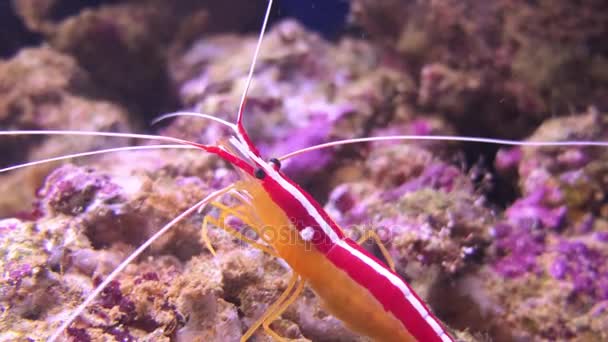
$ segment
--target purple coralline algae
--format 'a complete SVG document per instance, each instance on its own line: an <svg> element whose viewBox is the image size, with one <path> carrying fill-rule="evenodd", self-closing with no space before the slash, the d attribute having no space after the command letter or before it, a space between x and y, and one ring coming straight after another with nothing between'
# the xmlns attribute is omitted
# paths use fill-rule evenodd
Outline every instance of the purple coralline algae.
<svg viewBox="0 0 608 342"><path fill-rule="evenodd" d="M542 230L530 227L526 229L518 225L514 226L508 223L500 223L493 227L492 232L495 242L496 253L499 257L494 266L495 271L505 277L516 277L525 274L529 272L533 274L540 272L537 263L537 257L545 251L545 235Z"/></svg>
<svg viewBox="0 0 608 342"><path fill-rule="evenodd" d="M44 209L43 210L71 215L75 215L86 210L91 205L95 205L92 200L103 202L119 202L121 191L120 187L110 182L108 177L97 174L90 170L68 166L64 166L56 170L47 177L44 187L38 192L38 196L43 199L41 205Z"/></svg>
<svg viewBox="0 0 608 342"><path fill-rule="evenodd" d="M550 274L556 279L566 281L573 285L571 289L573 295L579 295L588 296L600 302L608 299L608 268L605 261L608 255L604 250L579 241L562 241L557 244L556 256L549 269Z"/></svg>

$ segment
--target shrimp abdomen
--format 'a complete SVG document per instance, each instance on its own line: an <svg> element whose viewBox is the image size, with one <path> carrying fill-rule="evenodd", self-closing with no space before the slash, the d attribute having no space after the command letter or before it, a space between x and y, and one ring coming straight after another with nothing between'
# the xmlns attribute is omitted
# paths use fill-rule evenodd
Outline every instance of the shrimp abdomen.
<svg viewBox="0 0 608 342"><path fill-rule="evenodd" d="M279 256L284 259L301 278L306 281L323 302L326 310L344 322L350 329L372 338L377 341L416 341L401 321L376 298L369 288L356 281L343 266L331 259L339 254L333 254L333 249L328 253L323 253L314 247L310 241L305 241L281 208L270 197L259 183L253 181L240 183L243 187L255 200L251 204L261 222L258 227L252 227L259 234L274 248ZM355 242L344 240L348 245ZM374 284L382 287L384 284Z"/></svg>

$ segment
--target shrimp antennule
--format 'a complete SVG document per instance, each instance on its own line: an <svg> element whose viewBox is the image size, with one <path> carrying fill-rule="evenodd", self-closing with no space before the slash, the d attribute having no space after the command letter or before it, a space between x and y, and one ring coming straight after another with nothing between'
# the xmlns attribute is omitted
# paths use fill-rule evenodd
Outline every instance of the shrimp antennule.
<svg viewBox="0 0 608 342"><path fill-rule="evenodd" d="M230 128L235 132L238 132L237 126L220 118L207 114L194 112L184 111L178 111L180 112L168 113L160 116L154 119L150 124L154 125L162 121L173 117L188 116L202 118L214 121L224 125Z"/></svg>

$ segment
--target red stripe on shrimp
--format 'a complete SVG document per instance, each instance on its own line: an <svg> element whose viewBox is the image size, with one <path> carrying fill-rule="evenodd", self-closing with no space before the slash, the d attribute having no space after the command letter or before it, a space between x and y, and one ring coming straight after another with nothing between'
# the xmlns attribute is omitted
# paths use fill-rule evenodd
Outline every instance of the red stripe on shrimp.
<svg viewBox="0 0 608 342"><path fill-rule="evenodd" d="M440 325L437 320L423 302L407 284L397 275L384 266L380 261L350 239L343 239L342 243L338 244L327 254L327 258L335 265L346 272L352 279L365 288L381 303L386 310L394 315L414 337L420 341L453 341Z"/></svg>
<svg viewBox="0 0 608 342"><path fill-rule="evenodd" d="M303 190L289 179L282 177L282 179L268 179L263 184L264 188L276 204L281 207L285 213L288 213L292 222L296 228L301 234L305 240L310 241L320 252L325 254L335 247L336 243L345 237L341 230L327 215L325 211L320 208L308 193ZM295 194L300 194L303 198L298 198ZM289 186L293 187L296 191L289 189ZM306 233L310 230L310 234Z"/></svg>

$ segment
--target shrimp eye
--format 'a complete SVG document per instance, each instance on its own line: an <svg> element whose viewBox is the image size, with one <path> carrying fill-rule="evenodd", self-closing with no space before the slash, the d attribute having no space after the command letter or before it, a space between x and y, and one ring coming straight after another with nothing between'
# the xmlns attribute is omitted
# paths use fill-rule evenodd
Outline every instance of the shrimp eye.
<svg viewBox="0 0 608 342"><path fill-rule="evenodd" d="M264 179L266 175L266 174L264 170L260 168L256 168L254 172L254 176L259 179Z"/></svg>
<svg viewBox="0 0 608 342"><path fill-rule="evenodd" d="M281 163L279 159L275 158L272 158L268 161L271 163L272 163L275 170L279 170L281 167Z"/></svg>

